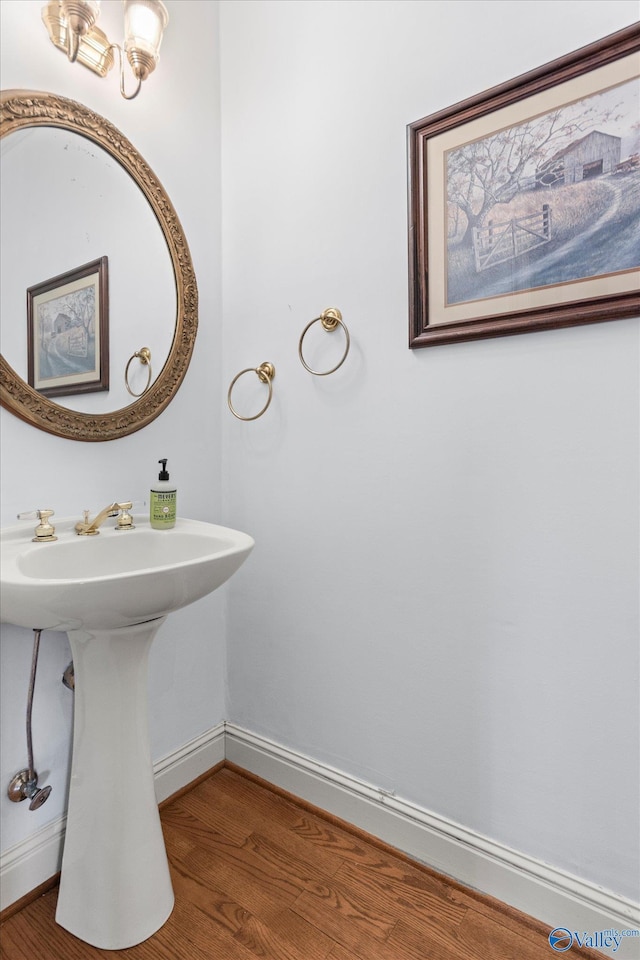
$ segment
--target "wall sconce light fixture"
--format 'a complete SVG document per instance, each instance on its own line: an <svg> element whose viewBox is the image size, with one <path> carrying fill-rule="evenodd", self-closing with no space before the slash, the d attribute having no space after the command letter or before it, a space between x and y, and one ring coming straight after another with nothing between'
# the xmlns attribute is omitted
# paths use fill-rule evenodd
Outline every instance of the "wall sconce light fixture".
<svg viewBox="0 0 640 960"><path fill-rule="evenodd" d="M106 76L114 62L114 50L118 52L120 64L120 92L125 99L131 100L139 93L142 83L156 67L163 33L168 23L169 17L164 3L159 0L123 0L124 14L124 50L117 44L111 43L103 31L95 26L100 10L100 0L52 0L42 9L42 17L52 42L67 55L69 61L81 63L102 77ZM124 78L124 52L137 82L136 89L130 94L125 93Z"/></svg>

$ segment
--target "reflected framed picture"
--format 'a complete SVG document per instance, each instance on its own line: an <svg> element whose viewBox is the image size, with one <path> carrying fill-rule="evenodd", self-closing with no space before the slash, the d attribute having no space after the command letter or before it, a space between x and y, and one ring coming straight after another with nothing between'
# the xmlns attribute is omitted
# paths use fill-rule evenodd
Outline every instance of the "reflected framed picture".
<svg viewBox="0 0 640 960"><path fill-rule="evenodd" d="M65 273L27 288L27 318L28 384L37 391L47 397L63 396L109 390L109 337L108 258L104 256Z"/></svg>
<svg viewBox="0 0 640 960"><path fill-rule="evenodd" d="M630 317L640 315L640 24L634 25L528 73L408 126L410 332L408 345L412 348Z"/></svg>

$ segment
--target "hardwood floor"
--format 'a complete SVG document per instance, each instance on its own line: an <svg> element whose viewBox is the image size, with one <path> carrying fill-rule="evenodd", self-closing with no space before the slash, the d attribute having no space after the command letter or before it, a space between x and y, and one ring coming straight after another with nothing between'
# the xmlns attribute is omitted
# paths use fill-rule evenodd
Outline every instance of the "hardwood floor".
<svg viewBox="0 0 640 960"><path fill-rule="evenodd" d="M102 951L81 942L54 923L57 889L51 889L0 925L0 955L6 960L91 960L100 956L133 960L421 960L549 960L554 955L548 943L547 927L489 898L482 897L417 864L373 838L257 780L232 765L226 763L193 788L163 805L161 815L176 897L175 909L164 927L144 943L124 951ZM601 958L597 952L572 948L572 957Z"/></svg>

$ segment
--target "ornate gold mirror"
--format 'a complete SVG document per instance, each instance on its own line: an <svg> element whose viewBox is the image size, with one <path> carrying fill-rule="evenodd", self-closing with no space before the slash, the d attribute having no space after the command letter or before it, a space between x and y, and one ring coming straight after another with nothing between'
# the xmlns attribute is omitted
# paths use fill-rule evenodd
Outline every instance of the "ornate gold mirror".
<svg viewBox="0 0 640 960"><path fill-rule="evenodd" d="M30 91L11 90L0 92L0 135L4 155L22 138L48 127L57 138L67 131L74 136L68 143L56 144L58 152L91 154L101 171L108 166L124 172L125 186L109 208L110 218L119 224L123 243L132 241L133 219L128 227L124 215L128 209L136 223L148 219L161 228L156 238L148 231L138 266L133 265L147 314L144 326L140 306L126 297L127 308L123 309L123 298L111 300L112 321L120 319L119 328L127 327L126 339L110 350L112 357L138 355L149 346L151 350L151 364L143 369L149 385L135 401L113 410L93 402L95 398L115 397L118 404L127 394L124 390L125 361L112 364L109 394L92 393L85 404L92 412L72 407L82 406L77 397L56 403L26 383L27 377L14 368L4 354L0 358L0 404L29 424L58 436L81 441L105 441L125 436L146 426L162 412L178 390L191 359L198 324L198 299L195 275L186 239L175 211L160 182L136 149L109 121L76 102L55 95ZM3 293L2 344L24 340L26 354L27 327L26 290L20 287L7 310ZM47 236L38 213L45 203L24 217L24 231L29 238L24 256L41 246L57 246L67 226L59 211L55 214L61 229ZM80 202L88 224L96 214L97 194L108 204L102 178L93 198L86 184ZM108 282L115 291L124 278L111 274ZM144 274L153 251L155 275ZM3 277L3 287L12 283L9 269ZM63 175L69 180L77 180L75 169ZM40 153L40 170L49 166ZM114 318L114 306L124 317ZM51 191L44 193L54 207ZM5 140L11 133L14 137L10 144ZM43 150L39 140L34 149Z"/></svg>

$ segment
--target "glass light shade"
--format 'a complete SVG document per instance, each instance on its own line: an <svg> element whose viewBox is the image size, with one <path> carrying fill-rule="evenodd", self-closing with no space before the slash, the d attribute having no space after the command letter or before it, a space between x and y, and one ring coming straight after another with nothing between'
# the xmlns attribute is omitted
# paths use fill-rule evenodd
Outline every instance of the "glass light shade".
<svg viewBox="0 0 640 960"><path fill-rule="evenodd" d="M124 12L125 48L128 55L135 50L146 54L157 63L163 33L168 23L169 17L165 5L159 0L123 0Z"/></svg>

